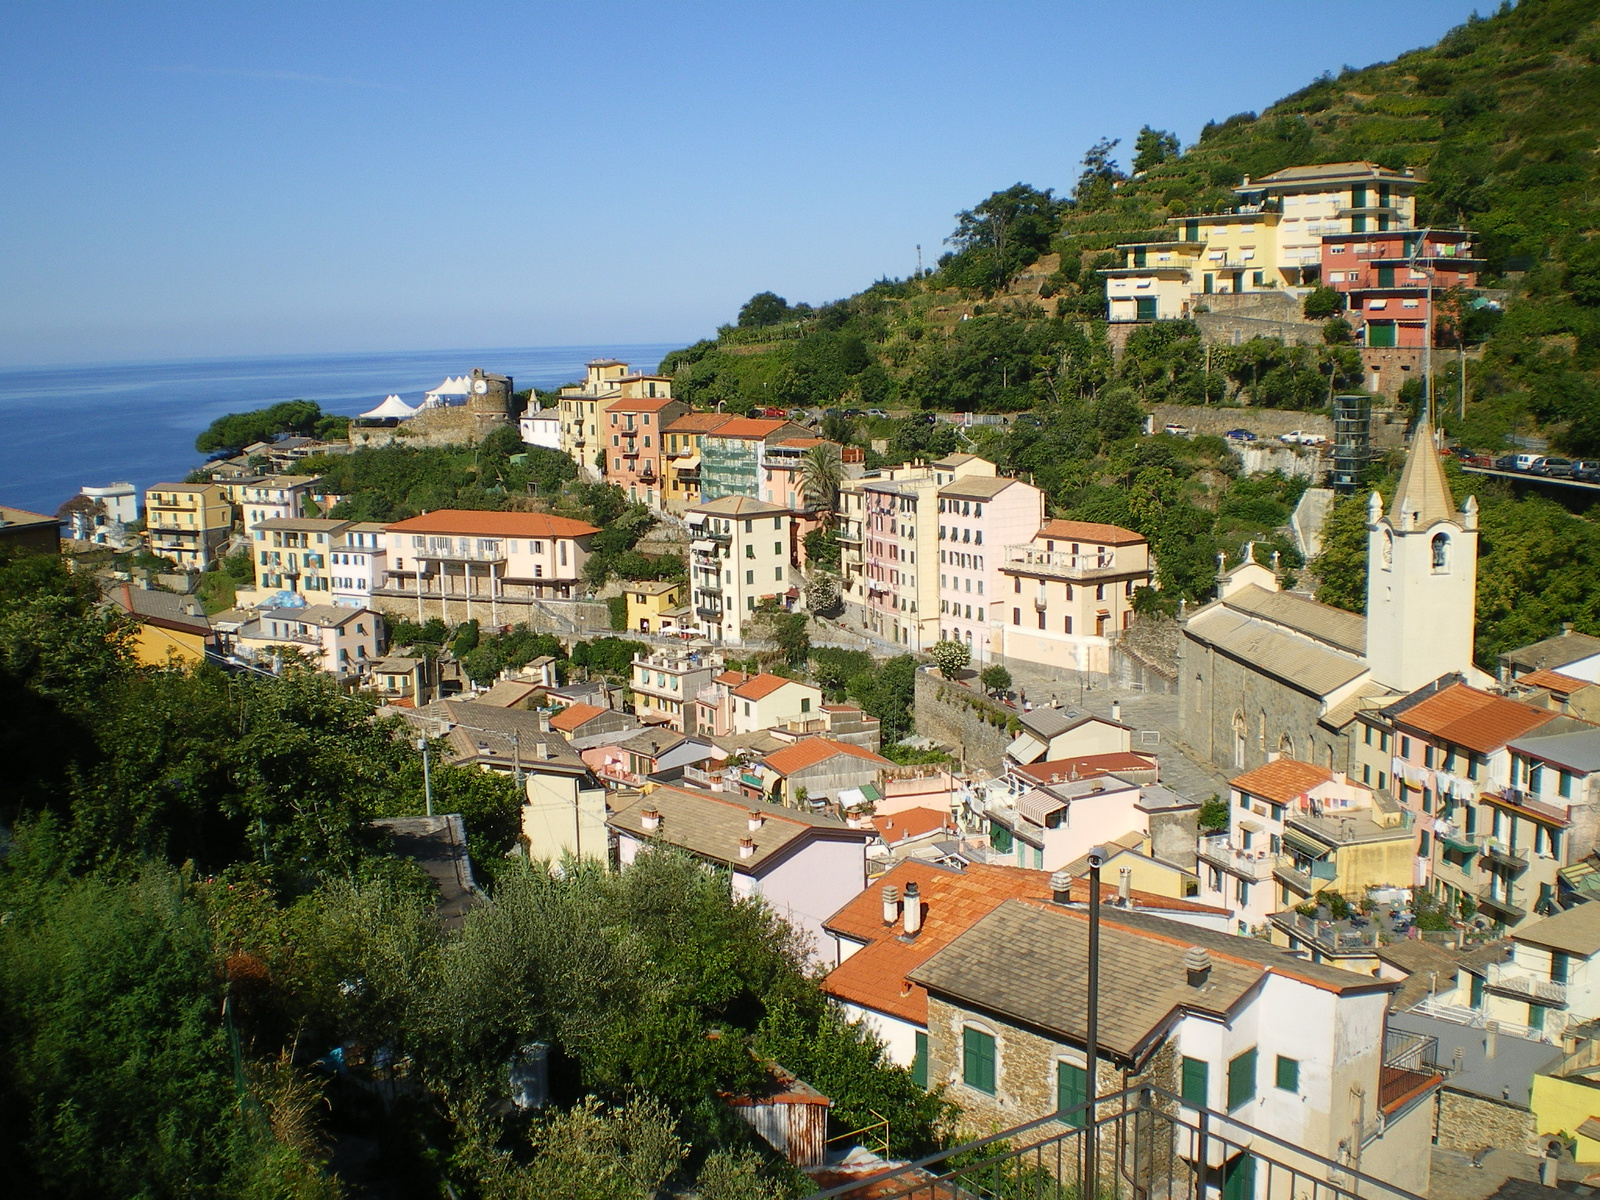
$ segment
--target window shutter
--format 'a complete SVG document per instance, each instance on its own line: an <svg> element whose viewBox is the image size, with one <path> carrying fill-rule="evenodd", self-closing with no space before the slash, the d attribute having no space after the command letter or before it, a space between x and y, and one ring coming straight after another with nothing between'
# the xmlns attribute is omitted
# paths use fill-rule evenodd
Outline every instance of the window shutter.
<svg viewBox="0 0 1600 1200"><path fill-rule="evenodd" d="M1087 1122L1087 1111L1072 1112L1088 1101L1087 1076L1086 1069L1066 1062L1057 1062L1057 1109L1060 1120L1073 1127L1084 1127Z"/></svg>
<svg viewBox="0 0 1600 1200"><path fill-rule="evenodd" d="M1185 1103L1198 1107L1206 1107L1208 1102L1209 1064L1202 1060L1184 1057L1181 1063L1181 1097Z"/></svg>
<svg viewBox="0 0 1600 1200"><path fill-rule="evenodd" d="M1256 1091L1256 1048L1251 1048L1230 1061L1228 1068L1228 1110L1232 1111L1254 1098Z"/></svg>
<svg viewBox="0 0 1600 1200"><path fill-rule="evenodd" d="M1299 1064L1298 1060L1279 1055L1276 1060L1276 1086L1280 1089L1292 1092L1298 1092L1298 1076Z"/></svg>
<svg viewBox="0 0 1600 1200"><path fill-rule="evenodd" d="M977 1090L991 1094L995 1093L995 1044L992 1036L980 1030L969 1027L963 1030L963 1079L967 1085Z"/></svg>

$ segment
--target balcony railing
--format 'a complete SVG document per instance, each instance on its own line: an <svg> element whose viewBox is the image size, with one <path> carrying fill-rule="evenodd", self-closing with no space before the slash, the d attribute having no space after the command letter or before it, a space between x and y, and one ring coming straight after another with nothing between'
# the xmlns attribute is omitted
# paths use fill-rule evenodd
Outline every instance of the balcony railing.
<svg viewBox="0 0 1600 1200"><path fill-rule="evenodd" d="M1345 953L1376 948L1380 944L1378 927L1359 928L1344 926L1337 922L1317 920L1295 911L1270 914L1269 920L1281 929L1327 953Z"/></svg>
<svg viewBox="0 0 1600 1200"><path fill-rule="evenodd" d="M1527 910L1514 902L1509 891L1499 891L1488 885L1477 895L1480 907L1486 908L1507 918L1513 923L1522 921L1527 915Z"/></svg>
<svg viewBox="0 0 1600 1200"><path fill-rule="evenodd" d="M1251 880L1263 880L1270 876L1276 864L1276 857L1267 849L1242 849L1230 845L1227 833L1200 838L1199 843L1199 856L1201 860L1241 877Z"/></svg>
<svg viewBox="0 0 1600 1200"><path fill-rule="evenodd" d="M1525 968L1512 963L1490 963L1487 967L1486 985L1489 991L1552 1006L1565 1007L1567 1002L1567 987L1564 983L1536 977Z"/></svg>
<svg viewBox="0 0 1600 1200"><path fill-rule="evenodd" d="M1414 1194L1342 1162L1333 1161L1215 1110L1190 1106L1173 1094L1147 1085L1100 1097L1092 1114L1088 1102L917 1161L884 1169L829 1167L814 1172L828 1187L810 1200L974 1200L1071 1200L1084 1195L1106 1200L1203 1200L1220 1195L1293 1197L1298 1200L1417 1200ZM1430 1095L1435 1074L1390 1067L1378 1108L1364 1131L1364 1146L1381 1135L1387 1123Z"/></svg>
<svg viewBox="0 0 1600 1200"><path fill-rule="evenodd" d="M475 545L465 549L459 547L447 548L430 546L426 548L413 549L409 551L412 558L420 560L466 562L505 562L507 557L505 549L498 543L491 548L481 548Z"/></svg>
<svg viewBox="0 0 1600 1200"><path fill-rule="evenodd" d="M1008 546L1005 550L1005 569L1018 568L1030 573L1074 578L1115 570L1115 552L1109 548L1103 553L1073 553L1069 551L1055 551L1040 549L1028 544Z"/></svg>
<svg viewBox="0 0 1600 1200"><path fill-rule="evenodd" d="M1513 873L1520 873L1528 868L1529 862L1527 850L1512 850L1495 841L1484 841L1480 850L1481 860L1493 866L1503 868Z"/></svg>

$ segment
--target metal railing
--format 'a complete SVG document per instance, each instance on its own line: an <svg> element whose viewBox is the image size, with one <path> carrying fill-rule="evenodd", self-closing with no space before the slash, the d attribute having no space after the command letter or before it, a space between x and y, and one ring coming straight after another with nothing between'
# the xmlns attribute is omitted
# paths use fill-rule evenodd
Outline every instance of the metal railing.
<svg viewBox="0 0 1600 1200"><path fill-rule="evenodd" d="M1535 976L1527 968L1512 962L1487 964L1486 986L1492 991L1542 1003L1564 1007L1567 1002L1567 987L1565 983Z"/></svg>
<svg viewBox="0 0 1600 1200"><path fill-rule="evenodd" d="M1361 1171L1357 1163L1330 1160L1213 1110L1185 1106L1179 1097L1154 1087L1138 1087L1100 1098L1092 1117L1088 1103L940 1153L814 1193L810 1200L830 1200L869 1195L875 1200L1150 1200L1206 1200L1217 1195L1292 1197L1297 1200L1417 1200L1414 1193ZM1366 1145L1380 1131L1377 1125L1359 1140Z"/></svg>
<svg viewBox="0 0 1600 1200"><path fill-rule="evenodd" d="M1366 928L1340 928L1336 922L1317 920L1295 911L1269 914L1269 920L1288 932L1314 944L1318 949L1333 953L1377 947L1381 943L1377 925Z"/></svg>
<svg viewBox="0 0 1600 1200"><path fill-rule="evenodd" d="M1198 853L1201 860L1249 880L1262 880L1270 877L1278 858L1266 847L1248 850L1234 847L1229 842L1227 833L1199 838Z"/></svg>

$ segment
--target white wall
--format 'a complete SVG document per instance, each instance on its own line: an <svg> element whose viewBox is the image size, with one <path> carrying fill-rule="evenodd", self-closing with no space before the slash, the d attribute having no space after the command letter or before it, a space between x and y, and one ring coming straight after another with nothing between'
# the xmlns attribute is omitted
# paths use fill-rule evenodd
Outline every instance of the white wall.
<svg viewBox="0 0 1600 1200"><path fill-rule="evenodd" d="M837 940L823 928L823 923L866 887L866 842L815 840L761 875L759 879L759 893L781 915L812 938L812 960L830 964L838 961Z"/></svg>
<svg viewBox="0 0 1600 1200"><path fill-rule="evenodd" d="M885 1045L888 1059L895 1064L910 1069L914 1063L916 1047L915 1034L925 1031L922 1027L877 1011L850 1003L840 1003L848 1020L860 1022L878 1036Z"/></svg>

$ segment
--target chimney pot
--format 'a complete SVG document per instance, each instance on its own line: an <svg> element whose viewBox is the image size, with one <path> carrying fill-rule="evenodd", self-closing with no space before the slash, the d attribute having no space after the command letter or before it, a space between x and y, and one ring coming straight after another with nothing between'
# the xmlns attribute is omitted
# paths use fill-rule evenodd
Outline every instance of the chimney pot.
<svg viewBox="0 0 1600 1200"><path fill-rule="evenodd" d="M540 732L547 733L551 731L551 722L549 712L541 712L539 715L539 728Z"/></svg>
<svg viewBox="0 0 1600 1200"><path fill-rule="evenodd" d="M761 812L752 808L748 813L748 829L752 832L759 830L762 826L764 822L764 818Z"/></svg>
<svg viewBox="0 0 1600 1200"><path fill-rule="evenodd" d="M647 807L641 811L642 825L646 832L658 831L662 823L660 811L652 807Z"/></svg>
<svg viewBox="0 0 1600 1200"><path fill-rule="evenodd" d="M1211 959L1208 951L1202 947L1192 946L1184 953L1183 964L1186 972L1188 987L1199 988L1204 986L1208 979L1211 966Z"/></svg>
<svg viewBox="0 0 1600 1200"><path fill-rule="evenodd" d="M1111 720L1121 722L1121 704L1120 700L1113 700L1111 707Z"/></svg>
<svg viewBox="0 0 1600 1200"><path fill-rule="evenodd" d="M1118 889L1119 901L1123 907L1131 906L1131 880L1132 872L1131 868L1124 867L1119 870L1119 880Z"/></svg>
<svg viewBox="0 0 1600 1200"><path fill-rule="evenodd" d="M753 857L755 850L755 844L752 838L746 837L739 840L739 855L741 859L747 859Z"/></svg>
<svg viewBox="0 0 1600 1200"><path fill-rule="evenodd" d="M884 925L893 926L899 918L899 905L900 895L899 888L894 885L885 885L882 890L883 917Z"/></svg>
<svg viewBox="0 0 1600 1200"><path fill-rule="evenodd" d="M1065 870L1057 870L1051 874L1050 881L1053 902L1061 904L1069 903L1070 897L1071 873Z"/></svg>
<svg viewBox="0 0 1600 1200"><path fill-rule="evenodd" d="M1487 1059L1493 1059L1497 1056L1498 1042L1498 1021L1490 1020L1486 1023L1485 1044L1485 1054Z"/></svg>
<svg viewBox="0 0 1600 1200"><path fill-rule="evenodd" d="M920 894L918 886L915 882L909 882L904 889L903 926L905 937L915 937L920 930L922 923L922 911Z"/></svg>

